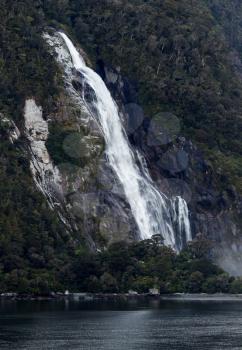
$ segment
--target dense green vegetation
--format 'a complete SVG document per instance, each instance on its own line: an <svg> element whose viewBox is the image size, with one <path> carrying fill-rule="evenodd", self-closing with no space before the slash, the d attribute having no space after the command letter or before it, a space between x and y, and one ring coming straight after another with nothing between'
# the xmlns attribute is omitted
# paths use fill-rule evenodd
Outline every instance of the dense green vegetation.
<svg viewBox="0 0 242 350"><path fill-rule="evenodd" d="M1 272L0 291L5 292L19 292L25 294L46 294L63 291L67 289L73 292L112 293L126 293L132 290L139 293L148 293L150 289L157 288L161 294L178 292L197 293L203 292L208 293L242 293L242 279L231 277L211 262L208 256L208 252L210 244L205 238L200 237L189 244L186 250L177 255L169 248L164 246L157 236L152 239L132 244L122 242L112 244L107 251L95 254L82 249L76 250L74 255L70 256L67 266L60 261L58 271L55 278L44 269L37 271L22 269L20 258L14 257L15 268L10 274ZM41 262L39 255L36 251L33 261L40 266Z"/></svg>
<svg viewBox="0 0 242 350"><path fill-rule="evenodd" d="M64 269L69 260L69 256L73 250L73 246L71 238L60 223L55 213L50 211L48 205L45 200L32 183L28 159L21 149L15 147L9 142L7 131L2 125L0 128L0 136L1 140L0 145L0 191L1 195L0 208L0 292L6 290L16 290L23 291L29 288L33 291L44 290L45 286L49 285L58 287L61 279L58 276L59 271Z"/></svg>
<svg viewBox="0 0 242 350"><path fill-rule="evenodd" d="M44 15L37 1L10 1L0 0L0 125L0 244L0 282L2 291L8 288L12 289L25 290L27 285L31 285L33 289L43 288L46 283L58 283L56 276L58 271L68 260L69 250L71 250L71 238L67 236L64 228L60 223L55 213L51 212L43 196L37 191L29 169L29 160L26 151L26 139L22 136L13 147L8 138L8 129L2 121L5 117L14 120L20 129L23 123L23 110L24 102L27 97L35 96L38 102L43 104L45 114L55 107L54 102L58 89L58 69L45 47L45 43L41 38L44 23Z"/></svg>
<svg viewBox="0 0 242 350"><path fill-rule="evenodd" d="M41 35L46 24L43 11L38 1L33 2L29 0L19 1L12 1L0 0L0 72L1 76L0 87L0 106L1 112L7 113L13 118L20 123L22 119L22 111L25 98L35 96L39 103L44 105L46 114L53 107L58 91L58 68L53 60L46 47L45 43L42 39Z"/></svg>
<svg viewBox="0 0 242 350"><path fill-rule="evenodd" d="M166 247L160 242L160 238L154 236L152 240L147 240L129 245L121 242L111 245L108 250L97 255L87 253L78 255L73 262L72 269L75 278L70 281L71 289L92 292L105 292L103 293L127 292L131 290L141 293L148 293L149 289L156 288L162 293L168 293L183 292L196 293L203 292L208 293L225 292L238 293L242 292L242 280L231 277L212 263L208 257L210 242L201 236L189 244L186 250L177 255L170 248Z"/></svg>
<svg viewBox="0 0 242 350"><path fill-rule="evenodd" d="M23 123L22 111L25 99L34 96L43 107L45 116L55 111L61 80L58 68L50 54L41 35L47 26L64 29L77 39L86 50L95 65L96 59L101 58L112 65L121 67L123 73L137 83L140 102L148 116L152 117L159 111L168 111L177 115L182 123L182 132L193 139L204 150L215 166L227 175L228 179L242 191L242 156L241 123L242 103L241 64L242 45L240 40L242 28L242 4L237 0L94 0L0 0L0 113L15 120L20 129ZM29 161L25 152L26 140L22 137L14 147L9 141L6 128L1 124L0 162L0 291L13 291L41 293L68 288L72 290L114 292L123 292L132 289L145 293L150 287L156 286L163 292L187 291L191 292L242 291L241 280L230 278L203 256L197 256L192 247L178 255L154 241L147 241L128 246L124 244L114 245L105 252L95 255L88 252L81 246L79 240L72 241L60 224L55 214L48 209L45 199L37 192L29 171ZM63 137L61 129L51 140L56 162L61 157L58 139Z"/></svg>
<svg viewBox="0 0 242 350"><path fill-rule="evenodd" d="M242 112L242 93L241 76L238 72L238 65L241 70L241 45L239 41L241 30L242 7L238 1L172 0L128 0L110 1L68 0L70 1L48 2L47 14L72 30L82 45L94 59L99 57L112 65L121 67L123 73L138 83L139 101L145 109L147 115L151 117L160 111L172 112L181 120L183 127L182 133L194 140L204 151L216 168L220 167L229 180L237 185L238 189L242 190L241 156L242 144L241 137L242 121L240 116Z"/></svg>

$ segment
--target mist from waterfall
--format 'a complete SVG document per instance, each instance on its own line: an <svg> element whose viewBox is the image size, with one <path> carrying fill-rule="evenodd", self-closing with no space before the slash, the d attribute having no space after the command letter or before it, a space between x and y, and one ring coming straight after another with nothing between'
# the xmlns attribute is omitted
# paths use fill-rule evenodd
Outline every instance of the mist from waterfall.
<svg viewBox="0 0 242 350"><path fill-rule="evenodd" d="M191 234L187 204L181 197L175 197L174 200L170 200L156 188L149 174L147 167L144 167L143 162L138 160L131 148L125 131L122 124L118 108L103 80L97 73L86 65L84 60L71 41L63 32L58 33L63 39L67 47L72 59L73 67L79 72L82 85L82 95L80 97L92 115L100 125L106 144L106 153L108 161L122 186L126 197L139 230L141 239L147 239L157 234L161 234L165 244L178 251L182 248L184 239L187 241L191 239Z"/></svg>

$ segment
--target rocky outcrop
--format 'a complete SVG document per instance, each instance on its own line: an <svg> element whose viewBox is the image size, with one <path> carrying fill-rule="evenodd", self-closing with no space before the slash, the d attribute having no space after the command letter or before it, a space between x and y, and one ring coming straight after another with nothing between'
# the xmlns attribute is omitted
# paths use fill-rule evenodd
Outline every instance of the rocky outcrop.
<svg viewBox="0 0 242 350"><path fill-rule="evenodd" d="M31 156L30 163L31 171L36 184L41 191L47 198L52 209L55 205L55 196L58 201L63 198L62 183L61 177L58 168L54 166L53 162L51 160L45 144L48 138L48 123L43 118L42 108L36 105L35 99L27 99L25 105L24 113L25 125L25 135L29 142L29 148Z"/></svg>
<svg viewBox="0 0 242 350"><path fill-rule="evenodd" d="M10 142L13 143L18 140L21 134L20 131L13 120L11 120L5 117L1 114L0 115L0 121L8 130L8 134Z"/></svg>

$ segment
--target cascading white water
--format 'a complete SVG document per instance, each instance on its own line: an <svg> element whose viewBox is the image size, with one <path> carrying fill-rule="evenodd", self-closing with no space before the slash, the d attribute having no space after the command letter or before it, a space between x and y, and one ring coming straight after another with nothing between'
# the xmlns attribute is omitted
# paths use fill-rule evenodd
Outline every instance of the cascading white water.
<svg viewBox="0 0 242 350"><path fill-rule="evenodd" d="M192 240L191 228L190 225L188 209L187 204L185 200L179 196L178 196L174 198L173 198L172 202L173 214L173 221L176 233L176 248L178 251L182 250L182 249L186 243L187 242Z"/></svg>
<svg viewBox="0 0 242 350"><path fill-rule="evenodd" d="M176 237L174 229L174 218L172 215L173 208L170 200L156 189L150 177L147 169L144 169L141 163L139 168L136 163L134 154L131 149L124 129L122 125L121 120L117 106L105 84L101 77L86 65L83 59L70 40L64 33L60 32L61 37L63 38L70 53L74 67L80 74L83 85L83 99L87 107L98 121L101 127L106 143L106 152L109 163L123 187L128 202L130 206L140 232L140 238L145 239L149 238L156 234L162 234L165 244L177 250L181 249L176 243ZM185 209L181 209L179 203L178 210L175 215L180 226L180 232L185 231L186 238L190 239L190 227L186 202L182 200L183 205ZM92 102L85 100L85 91L92 89Z"/></svg>

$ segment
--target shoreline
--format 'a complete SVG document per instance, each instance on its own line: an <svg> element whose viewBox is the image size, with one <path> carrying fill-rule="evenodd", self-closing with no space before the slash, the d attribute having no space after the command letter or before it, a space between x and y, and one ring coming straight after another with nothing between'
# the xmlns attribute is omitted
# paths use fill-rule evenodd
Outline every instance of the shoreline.
<svg viewBox="0 0 242 350"><path fill-rule="evenodd" d="M71 293L67 294L61 293L53 293L49 295L27 295L15 293L2 293L0 296L0 300L13 300L19 301L23 300L28 301L49 301L53 300L84 301L84 302L93 301L101 301L105 302L112 301L139 301L137 300L145 301L149 300L172 301L242 301L242 294L232 294L218 293L214 294L198 293L191 294L187 293L161 294L135 294L123 293L119 294L113 293L106 294L102 293Z"/></svg>

